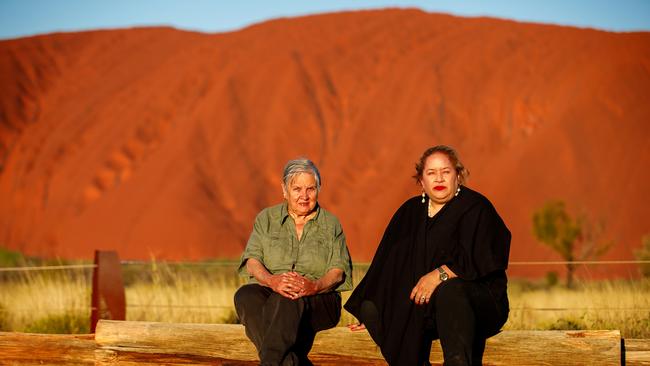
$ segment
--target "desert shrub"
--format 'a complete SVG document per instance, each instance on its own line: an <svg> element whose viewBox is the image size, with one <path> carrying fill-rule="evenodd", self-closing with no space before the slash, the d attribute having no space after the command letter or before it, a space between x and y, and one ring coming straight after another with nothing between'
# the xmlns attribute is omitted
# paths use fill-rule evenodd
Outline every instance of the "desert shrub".
<svg viewBox="0 0 650 366"><path fill-rule="evenodd" d="M594 319L590 329L616 329L620 331L623 338L638 339L646 339L650 338L650 313L633 313L614 319L610 319L599 317Z"/></svg>
<svg viewBox="0 0 650 366"><path fill-rule="evenodd" d="M586 260L598 258L612 247L613 242L601 239L605 226L602 221L593 223L585 214L574 218L567 212L563 201L549 201L533 214L533 233L535 238L558 253L566 262L566 284L569 289L574 286L573 279L576 266L572 261Z"/></svg>
<svg viewBox="0 0 650 366"><path fill-rule="evenodd" d="M24 263L24 258L21 252L13 251L2 247L0 247L0 267L13 267L18 266Z"/></svg>
<svg viewBox="0 0 650 366"><path fill-rule="evenodd" d="M554 322L543 324L541 328L548 330L582 330L589 329L582 318L562 317L554 321Z"/></svg>
<svg viewBox="0 0 650 366"><path fill-rule="evenodd" d="M62 314L54 314L41 318L35 320L26 326L25 332L30 333L55 334L80 334L89 333L89 317L81 314L66 313Z"/></svg>
<svg viewBox="0 0 650 366"><path fill-rule="evenodd" d="M533 218L533 233L535 238L558 253L567 262L566 266L567 278L567 287L571 288L573 285L573 274L576 266L571 262L575 260L575 256L574 249L578 238L581 234L581 227L579 222L575 219L566 211L564 202L560 201L549 201L541 208L534 213Z"/></svg>
<svg viewBox="0 0 650 366"><path fill-rule="evenodd" d="M557 285L559 281L558 273L554 271L550 271L546 273L545 280L547 287L551 288Z"/></svg>
<svg viewBox="0 0 650 366"><path fill-rule="evenodd" d="M547 287L546 282L535 280L523 278L509 278L508 285L508 292L511 293L518 294L523 292L527 292L546 289Z"/></svg>

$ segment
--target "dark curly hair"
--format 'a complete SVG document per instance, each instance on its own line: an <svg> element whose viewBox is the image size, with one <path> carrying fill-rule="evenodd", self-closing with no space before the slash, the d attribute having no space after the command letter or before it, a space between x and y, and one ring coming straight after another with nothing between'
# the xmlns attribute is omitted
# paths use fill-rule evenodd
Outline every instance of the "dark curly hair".
<svg viewBox="0 0 650 366"><path fill-rule="evenodd" d="M464 166L460 160L457 151L450 147L445 145L439 145L426 149L420 158L418 163L415 164L416 174L412 177L419 183L423 174L425 163L428 157L436 153L442 153L447 156L454 167L458 175L459 184L465 184L466 180L469 175L469 171Z"/></svg>

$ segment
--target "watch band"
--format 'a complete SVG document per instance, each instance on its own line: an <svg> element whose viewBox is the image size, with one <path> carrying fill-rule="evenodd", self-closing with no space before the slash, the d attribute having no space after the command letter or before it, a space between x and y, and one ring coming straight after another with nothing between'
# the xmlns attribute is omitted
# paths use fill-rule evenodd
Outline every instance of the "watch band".
<svg viewBox="0 0 650 366"><path fill-rule="evenodd" d="M439 271L439 277L441 282L443 282L449 279L449 275L441 266L436 269Z"/></svg>

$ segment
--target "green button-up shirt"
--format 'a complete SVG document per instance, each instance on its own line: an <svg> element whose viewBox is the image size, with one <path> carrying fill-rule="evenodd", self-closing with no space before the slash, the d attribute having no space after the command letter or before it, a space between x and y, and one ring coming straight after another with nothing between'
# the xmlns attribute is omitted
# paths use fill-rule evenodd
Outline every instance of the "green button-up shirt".
<svg viewBox="0 0 650 366"><path fill-rule="evenodd" d="M351 260L342 228L337 218L329 212L319 207L315 216L305 224L300 241L297 237L294 220L290 217L285 203L264 209L256 217L251 235L242 256L239 268L240 275L249 276L249 282L256 283L256 279L247 272L245 265L247 259L254 258L260 261L273 274L285 273L292 270L312 280L317 280L326 274L330 269L338 268L344 271L345 275L344 281L334 290L339 291L352 290L352 277Z"/></svg>

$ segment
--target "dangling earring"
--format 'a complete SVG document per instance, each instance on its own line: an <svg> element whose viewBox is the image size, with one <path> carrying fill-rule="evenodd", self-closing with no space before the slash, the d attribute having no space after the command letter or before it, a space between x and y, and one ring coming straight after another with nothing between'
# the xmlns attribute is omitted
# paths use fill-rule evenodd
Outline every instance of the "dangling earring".
<svg viewBox="0 0 650 366"><path fill-rule="evenodd" d="M458 196L458 194L459 194L461 189L460 186L461 185L459 185L456 192L454 196Z"/></svg>
<svg viewBox="0 0 650 366"><path fill-rule="evenodd" d="M424 190L422 193L422 198L421 202L424 203L426 202L425 196L426 197Z"/></svg>

